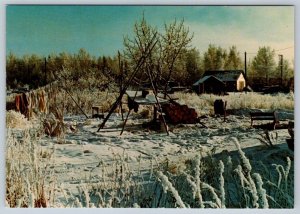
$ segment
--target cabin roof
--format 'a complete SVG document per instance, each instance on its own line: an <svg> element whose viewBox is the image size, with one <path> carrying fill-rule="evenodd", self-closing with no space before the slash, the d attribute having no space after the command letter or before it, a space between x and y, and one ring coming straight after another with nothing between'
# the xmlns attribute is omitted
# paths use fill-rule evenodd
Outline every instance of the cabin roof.
<svg viewBox="0 0 300 214"><path fill-rule="evenodd" d="M218 78L212 75L207 75L209 76L205 76L203 77L193 84L193 86L196 86L203 83L207 80L211 78L212 78L224 84L224 82Z"/></svg>
<svg viewBox="0 0 300 214"><path fill-rule="evenodd" d="M244 73L243 70L208 70L207 72L206 70L203 76L204 77L209 76L213 76L220 80L224 82L235 81L236 81L239 77L241 73L244 77Z"/></svg>

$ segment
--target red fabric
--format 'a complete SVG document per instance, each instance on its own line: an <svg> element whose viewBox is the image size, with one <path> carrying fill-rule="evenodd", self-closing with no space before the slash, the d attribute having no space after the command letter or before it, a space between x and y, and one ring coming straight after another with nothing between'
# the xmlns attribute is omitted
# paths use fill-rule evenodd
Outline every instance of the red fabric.
<svg viewBox="0 0 300 214"><path fill-rule="evenodd" d="M15 99L16 111L20 111L20 105L21 99L21 95L16 95Z"/></svg>

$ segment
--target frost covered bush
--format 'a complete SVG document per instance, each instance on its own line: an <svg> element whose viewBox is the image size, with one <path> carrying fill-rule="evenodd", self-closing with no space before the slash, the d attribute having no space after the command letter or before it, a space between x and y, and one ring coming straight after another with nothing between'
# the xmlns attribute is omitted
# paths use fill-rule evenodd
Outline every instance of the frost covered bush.
<svg viewBox="0 0 300 214"><path fill-rule="evenodd" d="M6 112L6 127L9 128L26 129L32 128L31 127L32 125L30 121L27 120L24 115L19 112L18 112L11 110Z"/></svg>
<svg viewBox="0 0 300 214"><path fill-rule="evenodd" d="M38 143L40 133L28 130L24 130L15 135L12 130L8 129L7 133L6 150L6 205L10 207L48 207L49 203L48 199L50 194L46 186L50 181L46 179L49 172L47 168L48 166L47 161L41 161L43 154Z"/></svg>
<svg viewBox="0 0 300 214"><path fill-rule="evenodd" d="M253 168L250 161L242 150L236 138L231 139L235 145L240 159L234 167L230 157L226 162L213 160L214 164L210 164L207 158L202 158L196 157L187 169L181 174L173 175L167 172L159 174L159 178L164 177L160 184L165 188L172 190L169 193L177 202L180 197L180 204L184 204L185 207L204 208L292 208L294 205L294 184L293 171L290 158L286 156L286 166L275 164L268 169L264 173L260 172L254 172L259 169ZM268 178L270 175L271 179Z"/></svg>

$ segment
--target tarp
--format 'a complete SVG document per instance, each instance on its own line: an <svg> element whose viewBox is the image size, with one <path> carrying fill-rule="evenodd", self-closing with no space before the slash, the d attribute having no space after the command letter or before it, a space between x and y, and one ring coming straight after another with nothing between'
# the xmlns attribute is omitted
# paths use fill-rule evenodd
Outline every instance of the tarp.
<svg viewBox="0 0 300 214"><path fill-rule="evenodd" d="M145 97L142 97L142 91L137 91L137 94L136 93L136 91L126 91L126 94L132 99L134 98L135 94L136 94L134 101L140 105L153 105L157 103L154 95L153 94L149 94ZM170 102L166 99L162 99L164 98L157 97L159 103L162 104L168 103Z"/></svg>

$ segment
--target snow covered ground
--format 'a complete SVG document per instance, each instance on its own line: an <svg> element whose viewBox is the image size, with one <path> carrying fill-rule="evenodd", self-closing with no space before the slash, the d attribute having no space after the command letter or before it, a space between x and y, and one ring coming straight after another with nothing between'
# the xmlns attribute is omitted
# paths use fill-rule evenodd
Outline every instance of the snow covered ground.
<svg viewBox="0 0 300 214"><path fill-rule="evenodd" d="M112 163L119 156L126 157L133 171L146 169L150 169L154 159L157 164L167 159L172 162L179 163L193 157L200 152L205 153L208 151L215 155L225 155L237 150L235 145L230 138L235 137L239 140L241 147L250 157L262 160L268 158L270 154L271 149L274 154L274 149L263 147L260 139L265 134L263 130L250 127L250 123L249 110L239 110L233 115L228 115L224 123L223 117L208 116L200 121L208 128L202 127L202 124L186 125L169 125L169 136L164 132L153 131L143 127L142 124L149 121L149 119L136 119L130 116L124 132L121 136L122 123L121 116L117 114L113 114L107 122L104 129L97 132L98 127L102 120L96 119L87 119L83 116L66 116L64 120L67 127L72 127L76 130L67 129L67 132L63 138L55 138L46 137L41 140L42 151L47 151L54 150L54 154L51 159L54 170L58 183L62 183L65 189L75 193L77 184L92 183L96 183L100 181L101 168L99 166L101 162ZM288 148L285 139L290 137L286 128L269 131L272 136L277 136L275 142L277 151L283 151L292 155L293 154ZM287 124L289 120L293 120L294 115L292 111L279 111L280 124ZM267 123L269 121L255 121L254 124ZM277 160L270 160L272 163Z"/></svg>

